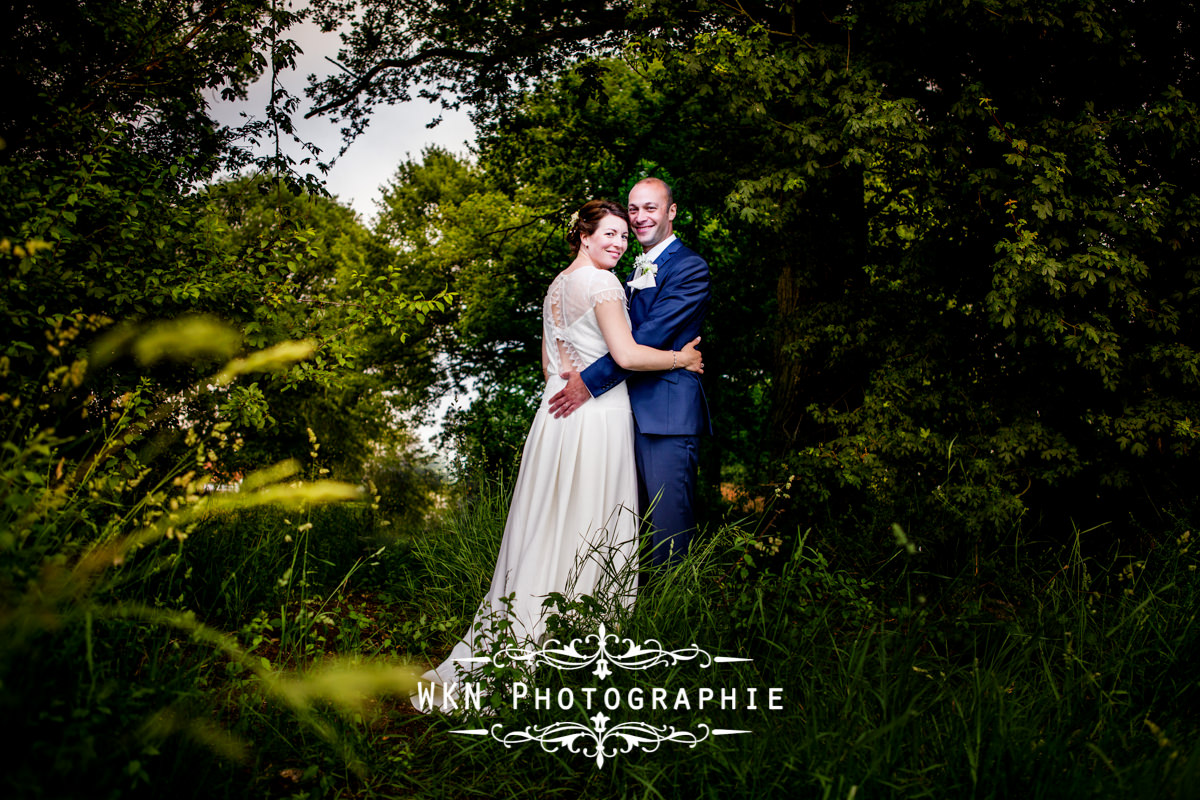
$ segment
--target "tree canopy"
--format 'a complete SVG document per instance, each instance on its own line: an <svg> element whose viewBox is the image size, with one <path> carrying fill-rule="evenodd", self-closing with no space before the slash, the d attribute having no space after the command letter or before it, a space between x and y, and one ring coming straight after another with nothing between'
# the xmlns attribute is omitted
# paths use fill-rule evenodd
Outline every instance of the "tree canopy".
<svg viewBox="0 0 1200 800"><path fill-rule="evenodd" d="M523 258L493 258L512 223L563 219L571 206L595 195L619 196L642 173L670 178L685 214L680 228L714 266L712 389L719 422L709 482L736 465L769 484L794 475L797 518L858 520L877 538L898 521L929 542L958 542L1046 517L1083 524L1113 521L1191 502L1200 373L1196 336L1197 74L1193 53L1197 11L1189 4L1001 1L844 3L607 2L500 2L315 3L326 23L349 22L340 73L312 85L321 111L340 115L354 129L374 105L420 93L471 106L482 126L475 198L498 192L522 214L467 237L487 252L454 256L460 273L486 271L496 315L518 313L538 291L524 276L541 251L526 242ZM509 350L514 328L480 332ZM529 290L521 303L505 300L511 280ZM438 233L450 239L469 228L447 219Z"/></svg>
<svg viewBox="0 0 1200 800"><path fill-rule="evenodd" d="M429 357L417 341L404 345L426 314L445 306L439 288L420 298L399 292L393 253L347 209L320 195L306 164L292 162L279 148L259 156L257 143L289 136L297 99L276 90L263 118L233 130L212 119L211 96L243 97L250 82L293 65L297 46L285 34L300 16L272 2L21 3L11 9L2 56L12 100L0 112L0 250L9 276L1 315L4 402L13 404L20 431L54 430L65 440L100 435L107 415L133 397L148 407L170 402L183 405L176 420L158 419L165 435L186 423L203 429L232 424L248 445L222 465L230 474L310 452L309 427L325 440L325 460L337 473L355 479L398 409L411 407L427 371L413 367ZM189 389L233 355L302 339L312 348L311 358L276 374L190 394ZM201 323L192 360L148 359L129 349L139 332L156 320L204 320L212 317L234 325L234 340ZM234 169L246 176L213 182Z"/></svg>
<svg viewBox="0 0 1200 800"><path fill-rule="evenodd" d="M537 388L538 310L543 288L565 256L561 224L590 196L620 197L645 174L669 179L680 203L679 232L711 261L715 298L705 339L717 433L704 458L705 483L746 482L754 495L791 485L790 520L836 530L856 524L885 539L893 521L946 548L1044 520L1085 524L1140 518L1191 503L1200 375L1195 311L1197 194L1196 11L1190 4L899 0L870 4L631 0L574 3L315 0L305 13L345 35L337 73L312 81L313 112L338 116L353 138L376 105L421 95L471 109L482 132L471 159L432 150L399 166L372 231L335 204L310 196L302 165L247 149L267 136L289 136L297 99L277 90L264 119L234 131L211 120L205 92L241 95L250 81L294 62L288 30L300 16L267 2L18 4L9 24L13 101L0 114L0 230L11 277L3 321L11 385L76 369L98 326L201 312L233 321L247 347L304 337L316 345L312 361L204 401L191 415L232 414L247 431L272 420L291 432L245 451L246 462L307 448L307 428L319 419L351 472L394 409L456 387L475 386L481 400L452 421L461 450L493 470L513 455ZM144 383L144 366L116 361L105 382L73 387L60 402L99 410ZM149 370L157 398L173 397L204 368L162 362ZM200 188L221 171L254 164L260 175ZM73 343L45 350L47 327Z"/></svg>

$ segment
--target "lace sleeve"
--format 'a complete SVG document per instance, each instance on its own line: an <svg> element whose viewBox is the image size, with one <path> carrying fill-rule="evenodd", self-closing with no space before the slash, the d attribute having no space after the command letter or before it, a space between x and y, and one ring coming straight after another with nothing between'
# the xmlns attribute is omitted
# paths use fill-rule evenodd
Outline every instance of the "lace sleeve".
<svg viewBox="0 0 1200 800"><path fill-rule="evenodd" d="M624 306L627 299L625 291L619 279L609 271L597 270L597 274L589 286L589 296L593 306L605 302L619 302Z"/></svg>

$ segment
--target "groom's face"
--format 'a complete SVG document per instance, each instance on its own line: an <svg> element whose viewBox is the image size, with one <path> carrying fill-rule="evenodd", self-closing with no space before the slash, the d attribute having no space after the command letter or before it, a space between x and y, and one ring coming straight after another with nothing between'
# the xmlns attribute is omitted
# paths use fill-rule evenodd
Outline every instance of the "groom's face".
<svg viewBox="0 0 1200 800"><path fill-rule="evenodd" d="M672 234L676 205L670 202L665 185L655 181L646 181L635 185L630 192L628 199L628 209L634 234L644 250L649 250Z"/></svg>

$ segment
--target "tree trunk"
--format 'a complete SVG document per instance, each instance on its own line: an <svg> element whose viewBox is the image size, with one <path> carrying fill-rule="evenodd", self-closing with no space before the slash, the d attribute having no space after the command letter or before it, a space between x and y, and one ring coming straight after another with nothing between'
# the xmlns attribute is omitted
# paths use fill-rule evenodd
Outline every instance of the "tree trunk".
<svg viewBox="0 0 1200 800"><path fill-rule="evenodd" d="M858 324L850 311L867 282L863 259L866 251L866 223L862 171L858 168L834 170L827 179L814 184L805 194L792 220L781 233L785 240L782 249L790 254L780 270L776 288L777 320L774 354L770 425L773 454L782 455L816 432L807 431L805 409L811 404L853 407L864 383L859 352L847 358L836 341L837 329ZM830 334L822 336L820 328L826 324L834 326ZM811 328L814 314L826 322Z"/></svg>

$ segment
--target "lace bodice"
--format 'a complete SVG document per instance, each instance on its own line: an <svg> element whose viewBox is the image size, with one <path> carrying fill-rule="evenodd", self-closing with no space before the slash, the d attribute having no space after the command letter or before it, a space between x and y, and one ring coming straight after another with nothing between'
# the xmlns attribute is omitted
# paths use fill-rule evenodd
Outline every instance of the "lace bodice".
<svg viewBox="0 0 1200 800"><path fill-rule="evenodd" d="M594 311L597 304L604 302L620 302L628 323L625 292L618 278L609 271L586 266L569 273L560 273L549 286L543 305L544 339L549 359L550 375L556 375L569 368L579 372L609 351L599 327Z"/></svg>

